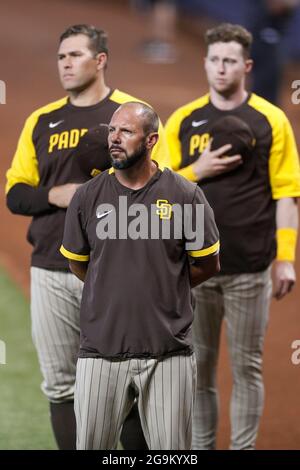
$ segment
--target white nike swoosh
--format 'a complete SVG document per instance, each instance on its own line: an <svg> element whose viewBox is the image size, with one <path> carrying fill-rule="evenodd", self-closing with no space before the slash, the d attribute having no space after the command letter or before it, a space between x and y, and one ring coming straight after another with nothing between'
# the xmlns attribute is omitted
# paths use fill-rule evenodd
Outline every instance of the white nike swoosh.
<svg viewBox="0 0 300 470"><path fill-rule="evenodd" d="M101 214L97 213L96 216L99 220L100 219L106 216L111 212L114 210L109 210L111 211L107 211Z"/></svg>
<svg viewBox="0 0 300 470"><path fill-rule="evenodd" d="M57 122L50 122L49 124L49 128L54 128L63 122L65 121L63 120L61 120Z"/></svg>
<svg viewBox="0 0 300 470"><path fill-rule="evenodd" d="M207 118L206 120L194 121L192 122L192 126L194 127L198 127L208 122Z"/></svg>

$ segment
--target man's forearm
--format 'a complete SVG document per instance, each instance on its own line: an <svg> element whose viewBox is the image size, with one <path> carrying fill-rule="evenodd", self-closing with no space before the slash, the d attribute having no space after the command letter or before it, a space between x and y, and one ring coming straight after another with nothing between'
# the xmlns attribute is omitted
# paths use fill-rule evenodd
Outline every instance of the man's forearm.
<svg viewBox="0 0 300 470"><path fill-rule="evenodd" d="M67 184L52 187L49 191L48 197L49 203L60 208L67 208L69 205L76 191L81 185L82 184L74 183L65 183Z"/></svg>
<svg viewBox="0 0 300 470"><path fill-rule="evenodd" d="M298 217L297 198L282 198L277 201L276 214L276 224L277 228L284 228L288 227L293 228L297 230L298 228Z"/></svg>
<svg viewBox="0 0 300 470"><path fill-rule="evenodd" d="M70 269L74 275L84 282L85 280L86 275L88 267L88 262L83 262L79 261L69 260L69 263Z"/></svg>
<svg viewBox="0 0 300 470"><path fill-rule="evenodd" d="M49 203L48 198L48 188L44 187L34 187L24 183L18 183L12 187L7 194L7 206L12 213L22 215L33 216L48 212L55 210L55 207Z"/></svg>
<svg viewBox="0 0 300 470"><path fill-rule="evenodd" d="M190 265L190 279L191 287L194 287L204 282L219 272L220 270L219 256L217 254L206 259L202 262L194 265Z"/></svg>

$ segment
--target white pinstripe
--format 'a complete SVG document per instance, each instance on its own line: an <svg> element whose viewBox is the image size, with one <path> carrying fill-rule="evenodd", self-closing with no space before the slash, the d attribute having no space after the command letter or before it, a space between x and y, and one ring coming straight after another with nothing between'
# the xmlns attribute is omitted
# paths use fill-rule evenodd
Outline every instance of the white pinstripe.
<svg viewBox="0 0 300 470"><path fill-rule="evenodd" d="M196 370L194 354L190 356L174 356L163 360L149 359L133 359L121 361L110 361L103 359L84 358L78 360L75 393L75 411L77 422L77 449L112 449L116 448L123 423L137 397L143 431L150 449L161 449L186 450L191 448L192 428L192 414L195 389Z"/></svg>
<svg viewBox="0 0 300 470"><path fill-rule="evenodd" d="M193 328L195 351L197 362L197 386L196 403L194 417L193 442L193 449L214 449L216 444L216 430L218 418L218 397L216 383L216 373L221 325L224 316L227 326L227 334L233 377L233 390L231 400L231 449L254 449L261 414L263 409L264 391L262 376L262 362L263 344L268 320L270 299L272 287L270 273L270 267L265 272L250 274L216 276L193 290L196 298L195 316Z"/></svg>
<svg viewBox="0 0 300 470"><path fill-rule="evenodd" d="M56 403L73 400L77 357L79 346L79 314L83 283L70 273L61 271L55 271L32 267L31 272L31 312L33 341L37 350L39 362L43 378L41 388L49 400Z"/></svg>

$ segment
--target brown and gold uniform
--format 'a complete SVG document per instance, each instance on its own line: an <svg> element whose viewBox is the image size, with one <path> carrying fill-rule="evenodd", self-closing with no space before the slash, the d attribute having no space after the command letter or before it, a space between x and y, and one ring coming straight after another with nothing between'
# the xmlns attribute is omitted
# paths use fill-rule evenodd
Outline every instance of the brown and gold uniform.
<svg viewBox="0 0 300 470"><path fill-rule="evenodd" d="M275 230L275 220L276 200L285 197L298 197L300 193L299 163L296 145L289 121L282 111L270 103L254 94L250 94L248 98L241 106L229 111L221 111L214 106L206 95L178 109L167 122L166 131L170 152L171 164L173 169L191 181L196 181L191 165L197 160L206 147L210 139L210 129L219 117L233 114L248 123L255 135L255 148L250 158L245 158L242 165L235 171L204 180L199 183L214 211L220 234L221 250L220 254L221 272L225 274L256 272L266 269L274 258L276 253Z"/></svg>
<svg viewBox="0 0 300 470"><path fill-rule="evenodd" d="M13 212L20 214L34 216L28 233L28 241L33 245L32 266L48 269L68 269L68 264L59 251L61 244L66 210L48 204L48 193L51 187L71 183L82 183L88 180L87 176L80 171L80 167L76 163L74 150L78 144L80 137L84 135L88 129L100 123L108 124L114 111L123 103L137 99L118 90L112 90L106 98L96 105L85 107L72 106L67 97L36 110L27 120L19 140L18 146L11 167L7 173L7 182L6 189L8 205ZM153 156L162 166L169 166L168 155L164 134L160 125L160 138Z"/></svg>
<svg viewBox="0 0 300 470"><path fill-rule="evenodd" d="M192 169L192 163L199 158L209 142L211 127L222 116L233 115L243 120L250 126L255 138L255 145L252 154L245 157L242 164L235 170L213 177L201 180L199 184L213 209L220 234L220 255L221 273L194 289L196 299L195 320L193 324L197 369L197 402L194 418L193 449L214 449L216 444L216 433L218 414L218 396L216 384L216 374L222 319L226 320L228 341L233 377L233 389L231 403L231 449L253 449L263 408L264 394L262 375L262 351L268 318L271 290L270 265L276 254L276 200L283 198L300 197L300 180L299 161L294 136L289 122L282 110L255 94L250 94L241 105L227 112L214 107L208 94L176 110L165 125L173 169L192 181L197 181Z"/></svg>
<svg viewBox="0 0 300 470"><path fill-rule="evenodd" d="M104 99L95 105L82 107L72 105L67 97L49 104L32 113L27 120L21 134L11 167L7 173L7 204L12 212L33 217L28 234L28 240L33 246L31 265L31 307L33 339L38 352L40 365L44 380L41 388L52 404L69 403L73 398L77 355L79 346L79 312L83 283L70 273L67 260L59 251L62 240L66 210L48 203L48 193L51 187L71 183L84 183L88 179L76 163L76 148L80 139L88 130L102 123L108 124L115 110L124 102L139 100L115 88ZM160 139L153 155L162 166L168 166L168 152L162 127L160 124Z"/></svg>
<svg viewBox="0 0 300 470"><path fill-rule="evenodd" d="M188 254L194 258L206 256L219 252L218 234L212 211L199 188L170 170L166 169L156 173L144 188L137 190L132 190L120 184L114 173L104 172L77 190L68 209L63 244L61 251L67 258L82 261L90 261L83 292L81 311L81 337L80 357L128 358L133 357L160 357L177 354L191 354L192 350L190 331L192 316L190 289ZM156 207L156 219L162 223L165 219L160 217L161 200L169 208L170 238L161 239L162 230L152 239L150 221L147 234L141 229L140 239L133 239L117 227L111 238L100 239L97 235L97 225L103 223L97 216L97 209L100 204L110 204L115 210L102 210L99 218L105 217L105 224L120 222L120 218L126 215L120 211L119 196L125 196L129 213L131 204L143 204L150 214L152 205ZM204 244L190 251L186 251L184 233L182 238L174 238L174 222L175 218L172 214L172 207L177 204L181 205L188 204L194 209L197 204L204 204ZM134 218L129 216L127 222Z"/></svg>
<svg viewBox="0 0 300 470"><path fill-rule="evenodd" d="M114 173L106 171L78 189L68 208L63 243L61 251L67 258L79 261L89 261L83 292L81 310L81 342L77 373L75 401L79 449L114 449L123 422L132 404L132 397L137 396L140 415L145 437L150 449L186 449L191 436L191 410L193 399L193 351L191 333L192 313L189 271L189 257L200 258L218 253L219 247L218 231L214 221L213 213L200 188L168 169L158 171L142 189L133 190L121 185ZM204 227L202 239L196 240L192 250L188 249L184 229L181 238L176 236L174 207L190 205L195 231L199 232ZM120 197L126 198L129 215L126 228L134 221L133 213L141 204L150 215L154 207L155 221L149 224L146 232L139 226L140 237L126 235L120 226L125 214L120 208ZM167 219L170 225L170 235L164 238L162 229L154 235L150 224L163 223ZM99 224L116 225L117 229L105 238L99 238ZM204 220L195 218L196 208L200 205L204 206ZM182 218L181 224L187 224L186 219ZM109 205L99 211L102 204Z"/></svg>

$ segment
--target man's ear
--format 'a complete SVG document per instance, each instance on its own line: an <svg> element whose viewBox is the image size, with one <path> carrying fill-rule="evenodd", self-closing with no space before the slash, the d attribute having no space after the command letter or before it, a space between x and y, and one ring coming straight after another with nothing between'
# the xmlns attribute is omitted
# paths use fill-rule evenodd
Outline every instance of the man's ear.
<svg viewBox="0 0 300 470"><path fill-rule="evenodd" d="M245 62L246 69L246 73L250 73L253 67L253 60L251 59L247 59Z"/></svg>
<svg viewBox="0 0 300 470"><path fill-rule="evenodd" d="M101 52L96 55L97 65L98 71L99 69L103 69L105 68L107 64L107 60L108 58L106 53L105 52Z"/></svg>
<svg viewBox="0 0 300 470"><path fill-rule="evenodd" d="M157 142L159 138L159 134L157 132L153 132L148 135L146 139L146 147L150 149L154 147L154 146Z"/></svg>

